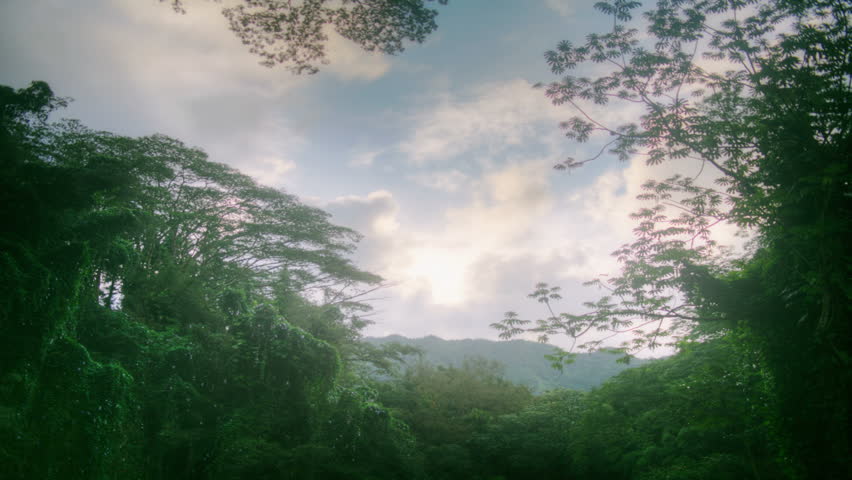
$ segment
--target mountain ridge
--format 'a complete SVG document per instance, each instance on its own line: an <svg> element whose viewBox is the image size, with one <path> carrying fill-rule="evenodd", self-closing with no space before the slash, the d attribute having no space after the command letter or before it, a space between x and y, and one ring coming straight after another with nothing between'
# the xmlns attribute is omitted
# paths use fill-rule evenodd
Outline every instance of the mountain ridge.
<svg viewBox="0 0 852 480"><path fill-rule="evenodd" d="M579 353L572 364L565 366L562 372L552 367L550 361L544 357L554 352L554 346L526 340L495 341L484 339L472 339L446 340L433 335L417 338L410 338L399 335L391 335L383 337L366 337L364 341L376 345L395 343L417 347L423 351L422 360L437 365L460 367L466 358L478 357L503 364L505 378L515 383L528 386L535 393L540 393L550 390L560 388L588 391L624 370L646 364L652 360L634 358L629 365L616 362L617 356L607 352ZM413 360L417 357L412 355L409 360Z"/></svg>

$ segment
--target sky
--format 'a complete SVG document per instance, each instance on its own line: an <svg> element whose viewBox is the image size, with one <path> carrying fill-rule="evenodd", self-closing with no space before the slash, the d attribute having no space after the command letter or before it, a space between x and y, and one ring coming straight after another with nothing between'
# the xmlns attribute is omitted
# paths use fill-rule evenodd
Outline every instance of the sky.
<svg viewBox="0 0 852 480"><path fill-rule="evenodd" d="M133 136L163 133L205 150L212 161L230 164L262 183L282 189L333 214L332 221L365 235L353 260L362 268L382 275L392 286L378 293L368 335L439 336L445 338L498 338L489 326L510 309L532 319L546 315L527 295L539 280L563 287L562 311L579 311L580 302L595 299L599 292L580 284L618 269L610 252L632 239L633 222L627 216L640 205L634 200L646 178L663 178L674 172L697 173L701 165L646 166L641 161L621 162L609 155L568 174L551 168L566 157L587 158L597 152L595 144L576 145L561 135L557 124L573 115L566 107L554 107L534 83L555 81L542 56L562 39L580 43L586 34L605 31L611 20L592 10L591 0L453 0L439 10L438 29L423 45L412 44L399 56L371 55L335 35L329 41L330 64L314 76L295 76L285 69L263 67L228 29L219 2L187 0L185 16L157 0L4 0L0 9L0 84L21 88L33 80L46 80L57 94L75 99L61 116L79 119L90 127ZM596 117L612 124L636 117L639 112L620 106L593 109Z"/></svg>

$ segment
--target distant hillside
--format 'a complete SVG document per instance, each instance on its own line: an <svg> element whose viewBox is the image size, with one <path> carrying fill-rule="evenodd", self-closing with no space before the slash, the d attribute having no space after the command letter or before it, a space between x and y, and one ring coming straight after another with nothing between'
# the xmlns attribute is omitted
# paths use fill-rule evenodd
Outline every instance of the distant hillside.
<svg viewBox="0 0 852 480"><path fill-rule="evenodd" d="M574 363L565 367L562 373L552 368L550 363L544 356L553 352L553 347L545 344L521 340L503 341L499 342L481 339L445 340L434 336L412 339L396 335L379 338L366 338L366 341L378 345L391 342L396 342L417 347L424 351L423 359L433 364L460 366L466 357L481 357L504 364L506 378L516 383L529 386L537 393L556 388L567 388L579 390L590 390L609 378L628 368L632 368L646 363L650 360L632 359L630 366L615 362L618 356L606 353L579 354Z"/></svg>

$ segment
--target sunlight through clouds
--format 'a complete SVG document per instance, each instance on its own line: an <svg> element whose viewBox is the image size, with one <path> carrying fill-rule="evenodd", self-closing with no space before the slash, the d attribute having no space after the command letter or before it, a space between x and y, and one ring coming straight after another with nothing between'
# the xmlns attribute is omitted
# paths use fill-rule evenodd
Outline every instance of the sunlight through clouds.
<svg viewBox="0 0 852 480"><path fill-rule="evenodd" d="M409 289L413 286L415 292L423 288L429 295L433 304L447 306L459 305L468 300L467 293L469 286L465 280L470 259L461 250L454 248L439 248L426 246L413 248L406 254L412 259L410 264L401 272L403 289Z"/></svg>

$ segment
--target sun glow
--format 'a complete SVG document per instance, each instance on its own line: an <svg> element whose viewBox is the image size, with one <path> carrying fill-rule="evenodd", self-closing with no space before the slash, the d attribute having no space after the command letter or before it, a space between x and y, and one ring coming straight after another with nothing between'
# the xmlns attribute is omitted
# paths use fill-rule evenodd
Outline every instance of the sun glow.
<svg viewBox="0 0 852 480"><path fill-rule="evenodd" d="M446 248L425 247L417 249L412 252L412 262L404 273L408 283L417 291L429 290L432 302L439 305L459 305L467 299L467 290L465 282L465 277L469 262L463 253Z"/></svg>

